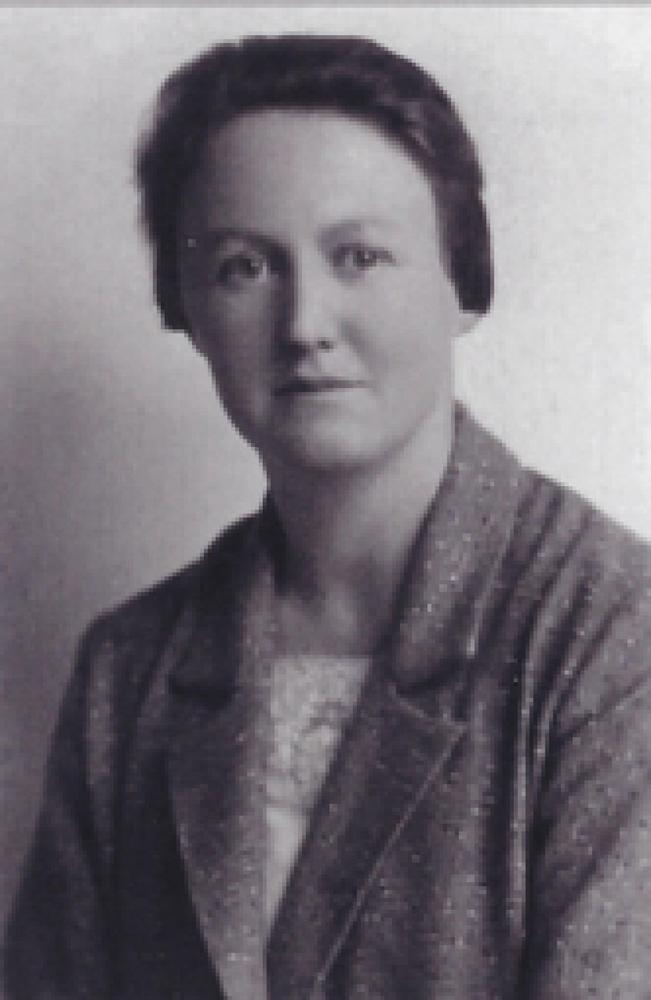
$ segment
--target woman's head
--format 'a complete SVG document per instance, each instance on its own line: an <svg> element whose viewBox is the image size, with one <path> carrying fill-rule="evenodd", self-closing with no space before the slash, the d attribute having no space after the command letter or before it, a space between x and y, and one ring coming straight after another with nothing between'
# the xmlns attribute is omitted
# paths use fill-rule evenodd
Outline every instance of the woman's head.
<svg viewBox="0 0 651 1000"><path fill-rule="evenodd" d="M207 140L235 118L246 113L268 109L327 110L370 123L400 145L428 176L436 203L443 261L462 309L479 315L489 310L492 293L492 269L488 225L481 196L482 176L473 145L447 95L427 73L406 59L367 39L342 37L287 36L276 38L248 38L240 42L217 45L174 73L161 89L153 127L143 139L138 154L138 178L141 190L143 219L154 253L156 297L165 325L173 329L188 329L179 283L177 227L181 200L188 181L196 169Z"/></svg>

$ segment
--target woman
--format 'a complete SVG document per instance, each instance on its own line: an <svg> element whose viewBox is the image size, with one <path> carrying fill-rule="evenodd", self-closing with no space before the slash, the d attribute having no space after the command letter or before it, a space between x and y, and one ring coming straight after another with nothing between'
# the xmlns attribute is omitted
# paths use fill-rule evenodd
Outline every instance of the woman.
<svg viewBox="0 0 651 1000"><path fill-rule="evenodd" d="M302 36L219 45L176 73L162 89L156 119L138 154L145 223L154 251L157 298L166 326L184 330L211 368L219 395L234 425L260 455L270 488L262 511L227 530L199 561L95 623L85 637L54 740L42 817L7 937L7 979L10 998L383 998L641 998L651 996L651 909L645 879L651 861L650 810L649 560L643 547L577 497L524 468L452 401L452 341L488 310L492 291L489 240L475 150L447 97L427 73L367 40Z"/></svg>

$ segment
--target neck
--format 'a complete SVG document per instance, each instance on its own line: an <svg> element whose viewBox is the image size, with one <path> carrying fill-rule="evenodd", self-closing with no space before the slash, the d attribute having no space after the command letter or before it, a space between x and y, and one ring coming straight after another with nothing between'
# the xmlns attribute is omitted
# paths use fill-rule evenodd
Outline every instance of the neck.
<svg viewBox="0 0 651 1000"><path fill-rule="evenodd" d="M447 466L450 451L452 420L450 411L441 415L436 412L407 445L385 462L382 467L328 470L267 465L270 489L283 530L285 543L284 560L279 588L287 632L300 635L302 622L318 651L367 652L377 645L388 625L411 546Z"/></svg>

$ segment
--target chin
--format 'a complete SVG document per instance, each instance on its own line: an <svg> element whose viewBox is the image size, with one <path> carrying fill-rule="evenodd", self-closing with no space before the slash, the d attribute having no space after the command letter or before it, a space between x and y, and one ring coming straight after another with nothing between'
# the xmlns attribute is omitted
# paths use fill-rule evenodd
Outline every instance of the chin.
<svg viewBox="0 0 651 1000"><path fill-rule="evenodd" d="M274 462L305 471L339 473L358 471L374 465L381 460L380 450L369 441L355 440L355 435L338 433L325 435L293 435L289 440L275 441L269 446L258 449L264 461L264 454L272 455Z"/></svg>

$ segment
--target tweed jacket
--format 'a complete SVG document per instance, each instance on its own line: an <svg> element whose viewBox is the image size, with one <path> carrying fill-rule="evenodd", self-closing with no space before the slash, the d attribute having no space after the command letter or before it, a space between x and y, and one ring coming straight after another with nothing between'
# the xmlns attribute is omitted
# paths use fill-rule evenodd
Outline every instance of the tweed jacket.
<svg viewBox="0 0 651 1000"><path fill-rule="evenodd" d="M651 715L649 556L646 547L573 494L519 465L506 449L459 409L451 461L410 556L385 665L371 671L327 776L265 948L268 996L273 1000L559 1000L651 998ZM9 1000L217 1000L225 995L230 955L254 950L260 899L255 850L262 830L252 707L245 678L272 656L273 628L269 618L274 517L268 506L225 532L199 561L94 623L83 642L54 737L40 822L6 938L6 975Z"/></svg>

